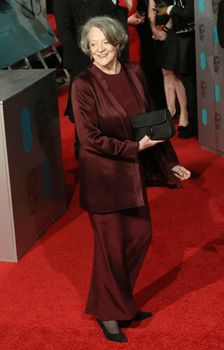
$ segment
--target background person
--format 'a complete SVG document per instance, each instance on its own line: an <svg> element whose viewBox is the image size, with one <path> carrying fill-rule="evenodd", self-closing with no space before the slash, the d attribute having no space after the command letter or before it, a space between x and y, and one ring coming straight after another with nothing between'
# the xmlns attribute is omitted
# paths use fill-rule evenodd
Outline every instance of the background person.
<svg viewBox="0 0 224 350"><path fill-rule="evenodd" d="M129 60L132 61L136 62L140 64L141 62L142 51L141 48L141 42L137 27L145 21L145 14L142 13L137 10L138 5L138 1L136 0L119 0L119 5L127 8L128 10L128 22L129 44Z"/></svg>
<svg viewBox="0 0 224 350"><path fill-rule="evenodd" d="M134 285L147 250L151 237L151 226L146 192L143 179L139 155L144 150L157 148L155 160L157 165L161 170L159 175L169 181L177 184L177 177L182 180L189 178L190 172L183 167L179 165L176 155L169 142L152 141L147 135L138 142L134 142L131 124L131 117L149 110L147 91L147 85L142 71L139 65L133 62L121 63L118 59L120 51L125 47L128 38L121 24L117 20L104 16L90 19L83 27L81 35L81 47L84 53L91 57L92 63L74 80L72 88L72 101L80 142L79 170L80 174L80 205L88 212L95 239L94 263L92 277L86 309L86 313L94 315L108 340L126 343L127 339L119 328L118 320L141 320L152 315L148 312L142 312L137 309L132 295Z"/></svg>
<svg viewBox="0 0 224 350"><path fill-rule="evenodd" d="M164 15L162 21L161 19L158 26L158 17L156 14L155 7L157 6L161 7L164 1L158 0L149 0L148 14L150 21L151 28L154 41L155 39L155 48L157 60L157 64L161 67L163 75L164 87L166 97L167 107L174 118L177 114L176 107L176 100L178 101L180 110L179 123L178 131L183 131L188 124L188 120L187 99L185 88L181 79L179 75L180 69L176 70L176 44L170 36L170 31L172 27L172 21L166 13ZM173 4L173 0L165 2L168 4ZM174 46L175 46L175 51L173 55Z"/></svg>
<svg viewBox="0 0 224 350"><path fill-rule="evenodd" d="M165 57L168 57L168 61L163 66L164 68L168 68L174 72L176 76L181 77L185 88L187 99L188 121L188 125L180 130L179 137L184 138L189 138L197 135L197 108L196 85L196 74L195 51L194 13L194 0L176 0L174 4L167 6L155 6L156 15L161 16L167 15L171 17L172 21L172 25L170 29L167 33L167 38L164 43Z"/></svg>
<svg viewBox="0 0 224 350"><path fill-rule="evenodd" d="M149 86L152 110L161 109L166 108L166 100L164 90L162 70L156 62L155 48L154 45L155 40L152 39L152 33L149 19L147 15L148 11L148 0L138 0L138 12L145 14L145 21L136 27L138 31L140 37L141 43L141 66L143 70L147 80Z"/></svg>

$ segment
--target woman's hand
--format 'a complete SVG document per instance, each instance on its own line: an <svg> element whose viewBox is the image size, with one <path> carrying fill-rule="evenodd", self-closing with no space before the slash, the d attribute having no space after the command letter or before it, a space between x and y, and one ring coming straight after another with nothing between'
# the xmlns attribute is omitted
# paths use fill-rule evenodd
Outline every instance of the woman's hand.
<svg viewBox="0 0 224 350"><path fill-rule="evenodd" d="M134 13L134 14L129 17L128 18L128 24L130 24L136 26L144 22L145 20L145 15L141 15L137 12Z"/></svg>
<svg viewBox="0 0 224 350"><path fill-rule="evenodd" d="M171 169L175 176L179 179L183 181L184 180L186 180L190 178L191 174L191 172L182 166L181 165L177 165L175 166Z"/></svg>
<svg viewBox="0 0 224 350"><path fill-rule="evenodd" d="M167 33L165 32L161 29L154 28L152 31L153 35L152 33L152 38L155 40L164 41L167 37Z"/></svg>
<svg viewBox="0 0 224 350"><path fill-rule="evenodd" d="M148 148L152 147L159 143L164 142L164 140L151 140L149 136L145 135L139 142L139 151L141 151Z"/></svg>
<svg viewBox="0 0 224 350"><path fill-rule="evenodd" d="M169 7L156 7L158 6L154 7L153 11L155 11L157 15L162 16L163 15L167 15L167 8Z"/></svg>

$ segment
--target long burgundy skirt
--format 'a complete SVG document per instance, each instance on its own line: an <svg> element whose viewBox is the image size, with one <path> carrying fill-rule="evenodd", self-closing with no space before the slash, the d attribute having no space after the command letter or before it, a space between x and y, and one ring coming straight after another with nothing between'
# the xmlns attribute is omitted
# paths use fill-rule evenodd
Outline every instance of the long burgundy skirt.
<svg viewBox="0 0 224 350"><path fill-rule="evenodd" d="M95 241L94 260L92 277L86 309L86 313L95 315L97 319L106 320L128 320L134 318L137 312L136 306L133 299L133 288L151 239L151 226L148 205L146 200L145 205L141 207L123 210L116 212L103 214L89 213L90 220L93 228Z"/></svg>

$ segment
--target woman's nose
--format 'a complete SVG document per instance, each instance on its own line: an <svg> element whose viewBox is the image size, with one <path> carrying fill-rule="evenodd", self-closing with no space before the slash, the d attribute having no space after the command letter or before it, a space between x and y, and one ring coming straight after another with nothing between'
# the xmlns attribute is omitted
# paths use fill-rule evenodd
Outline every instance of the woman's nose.
<svg viewBox="0 0 224 350"><path fill-rule="evenodd" d="M104 51L105 48L103 43L100 43L98 47L98 51L100 52Z"/></svg>

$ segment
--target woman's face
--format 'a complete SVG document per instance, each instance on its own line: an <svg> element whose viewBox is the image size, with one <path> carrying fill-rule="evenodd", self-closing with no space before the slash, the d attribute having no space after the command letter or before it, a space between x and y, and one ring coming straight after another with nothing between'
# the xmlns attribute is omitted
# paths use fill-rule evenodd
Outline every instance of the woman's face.
<svg viewBox="0 0 224 350"><path fill-rule="evenodd" d="M113 68L117 61L117 57L118 49L119 45L115 46L111 45L107 40L104 34L99 28L93 27L90 30L88 35L90 51L95 64L100 68L104 68L108 69Z"/></svg>

